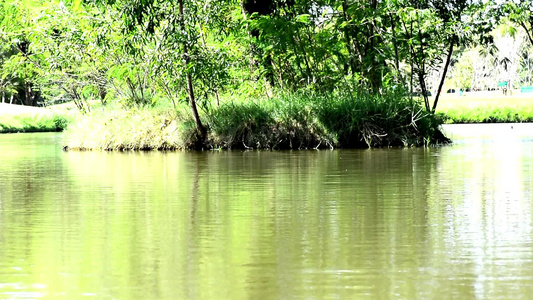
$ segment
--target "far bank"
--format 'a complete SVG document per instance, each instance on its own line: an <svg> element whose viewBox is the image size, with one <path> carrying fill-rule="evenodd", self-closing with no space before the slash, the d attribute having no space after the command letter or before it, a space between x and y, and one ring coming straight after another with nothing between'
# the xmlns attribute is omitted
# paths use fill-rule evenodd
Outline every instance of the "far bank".
<svg viewBox="0 0 533 300"><path fill-rule="evenodd" d="M0 104L0 133L13 132L37 132L66 130L64 144L68 149L89 150L141 150L226 149L298 149L331 148L404 147L444 144L448 141L441 131L440 124L483 123L520 123L533 122L533 95L515 94L507 97L497 92L475 92L461 95L445 94L435 117L425 113L416 100L376 97L335 98L331 96L303 95L282 95L278 97L252 100L228 99L219 106L211 105L211 109L201 111L202 118L205 122L209 132L207 140L199 141L194 128L194 123L185 105L178 105L176 109L169 105L161 105L141 107L123 107L119 105L104 107L96 105L86 115L64 106L48 108L36 108L14 105Z"/></svg>
<svg viewBox="0 0 533 300"><path fill-rule="evenodd" d="M0 104L0 133L12 133L35 132L52 132L63 131L73 119L74 112L50 108L34 107L1 103Z"/></svg>
<svg viewBox="0 0 533 300"><path fill-rule="evenodd" d="M505 95L500 91L459 93L449 94L444 94L439 104L437 112L444 120L447 124L480 123L518 123L533 122L533 93L521 93L520 90L515 90Z"/></svg>

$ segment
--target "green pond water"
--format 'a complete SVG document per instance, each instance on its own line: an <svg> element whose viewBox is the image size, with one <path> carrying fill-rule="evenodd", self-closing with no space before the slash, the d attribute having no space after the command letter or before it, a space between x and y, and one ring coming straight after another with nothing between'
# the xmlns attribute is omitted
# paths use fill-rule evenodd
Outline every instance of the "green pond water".
<svg viewBox="0 0 533 300"><path fill-rule="evenodd" d="M527 299L533 295L533 216L532 199L533 163L533 125L501 124L497 125L454 125L445 127L446 133L456 141L453 145L439 148L314 151L145 152L140 153L66 152L61 151L61 134L0 134L0 299L378 299Z"/></svg>

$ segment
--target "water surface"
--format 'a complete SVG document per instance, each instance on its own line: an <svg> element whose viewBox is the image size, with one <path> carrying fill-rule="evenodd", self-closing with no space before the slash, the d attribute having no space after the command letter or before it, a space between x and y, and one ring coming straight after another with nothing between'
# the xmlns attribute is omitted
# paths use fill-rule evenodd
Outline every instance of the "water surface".
<svg viewBox="0 0 533 300"><path fill-rule="evenodd" d="M456 298L527 299L533 292L533 217L531 186L533 175L533 125L455 125L444 128L455 141L454 145L440 148L315 151L255 151L142 153L62 152L60 134L22 134L0 135L0 299L29 299L41 298L152 299L443 299Z"/></svg>

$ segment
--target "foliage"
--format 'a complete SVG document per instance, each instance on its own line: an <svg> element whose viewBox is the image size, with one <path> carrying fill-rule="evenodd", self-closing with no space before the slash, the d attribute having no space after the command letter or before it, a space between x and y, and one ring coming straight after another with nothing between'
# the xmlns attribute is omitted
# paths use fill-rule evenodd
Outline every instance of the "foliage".
<svg viewBox="0 0 533 300"><path fill-rule="evenodd" d="M17 0L15 1L4 1L0 2L0 40L3 44L2 49L2 62L1 75L3 83L2 94L4 100L7 94L12 95L11 102L16 95L16 101L26 105L36 105L40 93L35 88L33 80L36 76L36 70L39 59L39 54L33 51L31 41L33 31L29 30L32 26L34 13L36 9L23 0ZM11 82L11 86L6 85Z"/></svg>
<svg viewBox="0 0 533 300"><path fill-rule="evenodd" d="M521 0L518 1L509 1L504 4L501 10L504 15L508 17L508 19L521 27L525 30L528 39L533 47L533 4L531 1Z"/></svg>

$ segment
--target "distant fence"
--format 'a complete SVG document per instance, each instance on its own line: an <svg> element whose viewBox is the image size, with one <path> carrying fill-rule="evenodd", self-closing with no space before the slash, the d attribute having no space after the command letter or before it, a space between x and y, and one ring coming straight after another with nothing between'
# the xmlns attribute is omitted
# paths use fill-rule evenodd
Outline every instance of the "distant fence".
<svg viewBox="0 0 533 300"><path fill-rule="evenodd" d="M533 86L529 86L527 87L521 87L521 93L533 93Z"/></svg>

